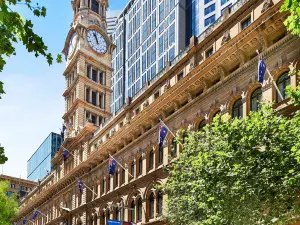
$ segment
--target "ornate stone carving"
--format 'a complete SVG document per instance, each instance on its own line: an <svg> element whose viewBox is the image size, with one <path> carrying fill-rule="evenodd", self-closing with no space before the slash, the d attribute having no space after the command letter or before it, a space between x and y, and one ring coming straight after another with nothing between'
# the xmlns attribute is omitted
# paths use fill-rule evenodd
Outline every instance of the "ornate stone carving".
<svg viewBox="0 0 300 225"><path fill-rule="evenodd" d="M171 85L170 84L170 80L167 80L166 84L164 86L164 92L165 92L170 89Z"/></svg>
<svg viewBox="0 0 300 225"><path fill-rule="evenodd" d="M149 100L147 98L146 100L143 104L143 108L147 108L145 107L149 106Z"/></svg>
<svg viewBox="0 0 300 225"><path fill-rule="evenodd" d="M268 10L268 9L274 5L273 1L271 0L265 0L263 6L262 11L261 9L261 13L263 13Z"/></svg>
<svg viewBox="0 0 300 225"><path fill-rule="evenodd" d="M224 33L222 40L221 45L223 45L229 41L230 39L231 41L230 30L226 30Z"/></svg>
<svg viewBox="0 0 300 225"><path fill-rule="evenodd" d="M193 123L191 124L189 124L188 127L188 131L194 131L195 129L195 124Z"/></svg>

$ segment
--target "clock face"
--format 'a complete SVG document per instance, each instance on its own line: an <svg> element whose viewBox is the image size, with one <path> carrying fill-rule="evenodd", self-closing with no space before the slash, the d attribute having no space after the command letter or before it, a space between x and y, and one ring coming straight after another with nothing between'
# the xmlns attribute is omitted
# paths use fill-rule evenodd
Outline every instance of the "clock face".
<svg viewBox="0 0 300 225"><path fill-rule="evenodd" d="M76 33L74 32L71 37L70 39L68 51L68 57L69 57L71 56L73 52L76 47L77 37Z"/></svg>
<svg viewBox="0 0 300 225"><path fill-rule="evenodd" d="M104 38L100 33L93 29L87 31L87 39L90 46L98 53L103 54L107 52L107 43Z"/></svg>

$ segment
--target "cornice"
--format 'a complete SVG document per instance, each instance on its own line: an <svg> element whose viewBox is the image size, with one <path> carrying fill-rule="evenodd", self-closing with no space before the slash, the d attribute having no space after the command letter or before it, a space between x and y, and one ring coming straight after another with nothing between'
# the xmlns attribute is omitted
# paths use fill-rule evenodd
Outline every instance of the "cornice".
<svg viewBox="0 0 300 225"><path fill-rule="evenodd" d="M77 98L72 104L72 105L68 111L64 114L62 118L65 120L66 119L80 106L86 108L84 109L88 109L94 113L103 117L108 117L112 115L112 114L104 109L102 109L99 107L92 105L92 104Z"/></svg>

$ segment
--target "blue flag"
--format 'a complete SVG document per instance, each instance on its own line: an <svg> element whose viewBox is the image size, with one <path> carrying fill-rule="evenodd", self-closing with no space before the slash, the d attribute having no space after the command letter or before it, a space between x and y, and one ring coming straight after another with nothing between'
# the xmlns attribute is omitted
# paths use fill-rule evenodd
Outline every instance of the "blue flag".
<svg viewBox="0 0 300 225"><path fill-rule="evenodd" d="M27 219L25 217L22 222L22 224L26 224L27 223Z"/></svg>
<svg viewBox="0 0 300 225"><path fill-rule="evenodd" d="M63 126L61 133L62 142L64 142L64 135L66 128L65 124L64 123Z"/></svg>
<svg viewBox="0 0 300 225"><path fill-rule="evenodd" d="M80 180L78 180L78 187L81 194L83 193L83 182Z"/></svg>
<svg viewBox="0 0 300 225"><path fill-rule="evenodd" d="M163 145L163 143L168 133L168 129L167 128L164 124L160 123L159 132L159 147L162 147Z"/></svg>
<svg viewBox="0 0 300 225"><path fill-rule="evenodd" d="M109 173L110 175L114 175L116 168L117 163L116 160L110 157L109 162Z"/></svg>
<svg viewBox="0 0 300 225"><path fill-rule="evenodd" d="M69 152L67 149L63 149L63 155L64 161L66 161L68 157L69 153Z"/></svg>
<svg viewBox="0 0 300 225"><path fill-rule="evenodd" d="M39 214L39 211L38 210L34 210L34 213L32 219L35 220L36 220Z"/></svg>
<svg viewBox="0 0 300 225"><path fill-rule="evenodd" d="M262 85L264 81L264 77L266 70L266 65L262 57L261 57L258 64L258 83L259 81Z"/></svg>
<svg viewBox="0 0 300 225"><path fill-rule="evenodd" d="M117 220L112 220L108 219L107 223L108 221L108 225L121 225L121 222Z"/></svg>

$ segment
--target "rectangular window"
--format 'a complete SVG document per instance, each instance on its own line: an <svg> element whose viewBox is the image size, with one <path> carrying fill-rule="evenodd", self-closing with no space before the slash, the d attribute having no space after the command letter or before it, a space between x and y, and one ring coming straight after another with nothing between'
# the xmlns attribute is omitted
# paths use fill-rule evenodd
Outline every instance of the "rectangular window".
<svg viewBox="0 0 300 225"><path fill-rule="evenodd" d="M212 1L213 0L204 0L205 5L206 4Z"/></svg>
<svg viewBox="0 0 300 225"><path fill-rule="evenodd" d="M215 3L211 5L206 8L205 9L204 13L206 14L204 15L207 15L215 11Z"/></svg>
<svg viewBox="0 0 300 225"><path fill-rule="evenodd" d="M96 92L92 91L92 103L95 107L96 106L97 96Z"/></svg>
<svg viewBox="0 0 300 225"><path fill-rule="evenodd" d="M151 21L152 25L151 31L153 31L156 27L156 11L154 11L154 13L152 15L152 23Z"/></svg>
<svg viewBox="0 0 300 225"><path fill-rule="evenodd" d="M221 0L221 5L222 5L226 4L229 0Z"/></svg>
<svg viewBox="0 0 300 225"><path fill-rule="evenodd" d="M144 4L143 7L143 21L145 21L147 17L147 4Z"/></svg>
<svg viewBox="0 0 300 225"><path fill-rule="evenodd" d="M229 9L230 10L230 9L232 6L232 4L229 4L229 5L222 9L221 12L222 17L223 16L226 10ZM230 12L230 11L229 11L229 12Z"/></svg>
<svg viewBox="0 0 300 225"><path fill-rule="evenodd" d="M205 26L207 26L213 23L214 21L215 23L215 15L212 15L212 16L206 19L205 20Z"/></svg>
<svg viewBox="0 0 300 225"><path fill-rule="evenodd" d="M214 52L213 51L213 47L212 47L206 51L205 54L206 58L210 57Z"/></svg>
<svg viewBox="0 0 300 225"><path fill-rule="evenodd" d="M170 10L172 10L175 6L175 0L170 0Z"/></svg>
<svg viewBox="0 0 300 225"><path fill-rule="evenodd" d="M177 81L181 81L179 80L183 79L184 76L183 72L177 75Z"/></svg>
<svg viewBox="0 0 300 225"><path fill-rule="evenodd" d="M159 58L159 70L160 72L163 68L163 64L164 60L163 62L163 56L160 60Z"/></svg>
<svg viewBox="0 0 300 225"><path fill-rule="evenodd" d="M172 61L175 57L175 46L171 48L169 52L170 61Z"/></svg>
<svg viewBox="0 0 300 225"><path fill-rule="evenodd" d="M146 52L142 57L142 72L145 72L146 68Z"/></svg>
<svg viewBox="0 0 300 225"><path fill-rule="evenodd" d="M92 72L92 80L95 82L97 82L97 71L93 69Z"/></svg>
<svg viewBox="0 0 300 225"><path fill-rule="evenodd" d="M151 80L155 77L156 73L156 65L154 64L151 69Z"/></svg>
<svg viewBox="0 0 300 225"><path fill-rule="evenodd" d="M163 3L159 5L159 22L161 22L164 18L164 4Z"/></svg>
<svg viewBox="0 0 300 225"><path fill-rule="evenodd" d="M175 11L173 11L170 15L170 22L172 22L175 18Z"/></svg>
<svg viewBox="0 0 300 225"><path fill-rule="evenodd" d="M159 39L159 55L161 55L162 54L164 50L163 45L164 41L163 36L164 38L163 34Z"/></svg>
<svg viewBox="0 0 300 225"><path fill-rule="evenodd" d="M169 40L169 44L172 45L175 41L175 23L174 23L170 26L169 31L169 37L170 35Z"/></svg>
<svg viewBox="0 0 300 225"><path fill-rule="evenodd" d="M156 43L154 43L151 48L151 65L154 61L155 63L156 55Z"/></svg>
<svg viewBox="0 0 300 225"><path fill-rule="evenodd" d="M148 68L151 64L151 57L150 54L151 56L151 51L150 50L152 49L148 49L147 54L147 66Z"/></svg>
<svg viewBox="0 0 300 225"><path fill-rule="evenodd" d="M251 23L251 17L248 17L248 18L241 22L241 26L242 30L243 30L248 27Z"/></svg>
<svg viewBox="0 0 300 225"><path fill-rule="evenodd" d="M168 44L168 30L166 30L166 32L164 34L164 49L166 50L167 49L169 45Z"/></svg>

